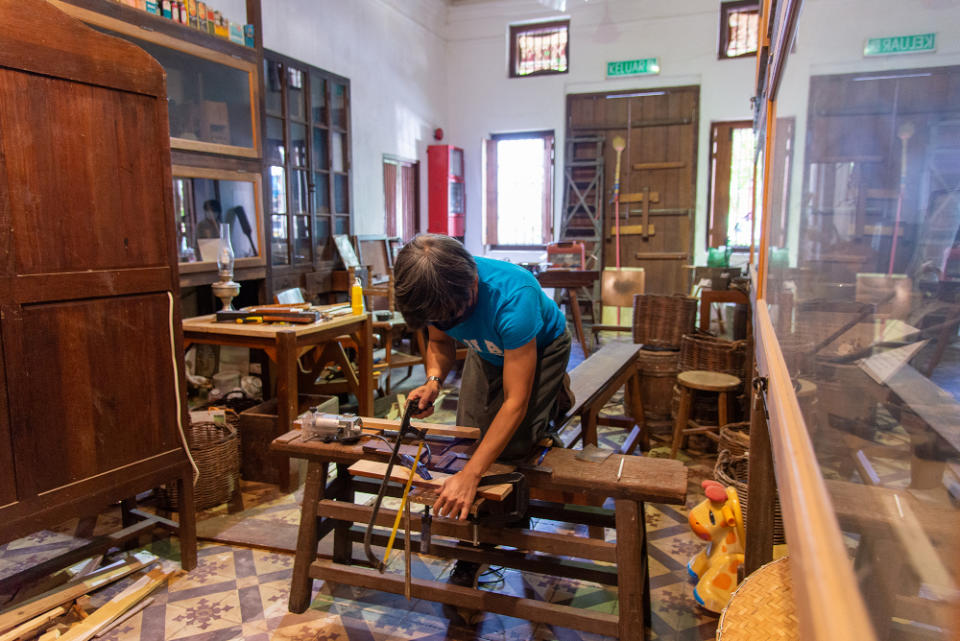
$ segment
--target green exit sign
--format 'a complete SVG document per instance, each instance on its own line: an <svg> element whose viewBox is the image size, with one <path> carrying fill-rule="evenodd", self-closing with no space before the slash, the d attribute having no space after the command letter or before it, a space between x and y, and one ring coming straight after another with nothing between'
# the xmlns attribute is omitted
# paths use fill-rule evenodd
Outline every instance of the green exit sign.
<svg viewBox="0 0 960 641"><path fill-rule="evenodd" d="M868 39L864 48L864 56L876 56L926 52L935 51L935 33L886 37Z"/></svg>
<svg viewBox="0 0 960 641"><path fill-rule="evenodd" d="M650 75L659 74L660 70L658 58L653 58L607 62L607 77L616 77L640 75Z"/></svg>

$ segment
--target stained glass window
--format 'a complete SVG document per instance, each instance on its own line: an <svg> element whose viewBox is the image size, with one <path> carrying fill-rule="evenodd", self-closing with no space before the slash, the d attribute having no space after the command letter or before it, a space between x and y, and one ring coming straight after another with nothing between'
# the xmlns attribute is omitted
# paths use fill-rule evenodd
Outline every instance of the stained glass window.
<svg viewBox="0 0 960 641"><path fill-rule="evenodd" d="M732 58L756 54L758 48L760 17L759 6L757 2L747 1L737 1L721 3L720 47L719 58Z"/></svg>
<svg viewBox="0 0 960 641"><path fill-rule="evenodd" d="M510 29L510 77L516 77L550 74L567 73L569 69L569 20L533 24L513 25Z"/></svg>

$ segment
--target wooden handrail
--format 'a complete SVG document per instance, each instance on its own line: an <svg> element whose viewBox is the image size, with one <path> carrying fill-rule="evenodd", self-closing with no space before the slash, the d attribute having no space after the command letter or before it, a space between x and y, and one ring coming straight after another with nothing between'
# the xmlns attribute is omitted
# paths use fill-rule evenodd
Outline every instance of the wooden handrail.
<svg viewBox="0 0 960 641"><path fill-rule="evenodd" d="M767 378L767 402L771 446L785 530L790 549L793 590L797 600L801 638L810 641L872 641L876 639L844 545L841 531L835 515L769 314L765 300L759 299L754 311L754 331L758 372Z"/></svg>

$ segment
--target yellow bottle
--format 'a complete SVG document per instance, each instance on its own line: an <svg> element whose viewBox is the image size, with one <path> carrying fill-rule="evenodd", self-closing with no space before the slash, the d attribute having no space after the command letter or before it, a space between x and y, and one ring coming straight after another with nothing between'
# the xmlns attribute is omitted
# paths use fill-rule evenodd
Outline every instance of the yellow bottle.
<svg viewBox="0 0 960 641"><path fill-rule="evenodd" d="M363 292L361 283L359 278L357 278L351 288L351 304L352 314L356 315L360 315L364 313Z"/></svg>

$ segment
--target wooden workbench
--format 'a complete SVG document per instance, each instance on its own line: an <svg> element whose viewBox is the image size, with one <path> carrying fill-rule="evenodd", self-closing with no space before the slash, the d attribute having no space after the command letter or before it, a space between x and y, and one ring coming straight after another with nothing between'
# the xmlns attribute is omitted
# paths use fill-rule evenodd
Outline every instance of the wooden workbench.
<svg viewBox="0 0 960 641"><path fill-rule="evenodd" d="M242 324L216 321L215 314L183 319L184 349L195 343L229 345L263 350L277 367L277 382L278 414L276 435L282 434L289 430L298 413L298 359L306 353L336 342L339 336L349 335L357 345L358 372L354 378L352 371L344 373L358 399L359 414L368 415L373 414L373 375L371 322L369 314L340 316L329 320L306 324ZM280 472L280 486L290 490L290 474L286 466L282 466Z"/></svg>
<svg viewBox="0 0 960 641"><path fill-rule="evenodd" d="M465 521L433 517L431 554L598 582L619 587L619 616L416 578L412 580L412 596L521 618L635 641L645 639L650 613L649 576L643 502L683 504L686 498L687 470L679 461L625 456L622 477L616 479L622 456L615 454L600 463L576 460L577 450L550 448L540 465L519 465L530 484L531 500L528 516L617 529L616 543L579 536L521 529L477 526ZM302 440L298 430L276 438L270 448L276 452L309 461L289 603L291 612L302 613L309 605L313 579L320 579L403 594L404 577L352 564L352 542L363 534L350 528L354 522L366 526L372 516L372 507L353 503L356 490L376 493L378 483L348 475L347 468L359 459L384 459L384 452L364 451L364 441L351 445ZM433 461L449 458L439 453L470 449L471 439L448 439L433 443ZM462 546L440 537L511 546L517 550L485 549ZM334 531L333 558L316 557L319 539ZM615 510L578 510L575 505L598 505L613 497ZM391 527L396 512L381 508L376 524ZM328 484L328 465L337 464L337 478ZM420 532L421 516L411 517L411 531ZM601 564L571 562L569 556ZM382 546L384 537L374 536L374 543ZM387 495L399 496L399 485ZM402 531L396 545L402 549Z"/></svg>

